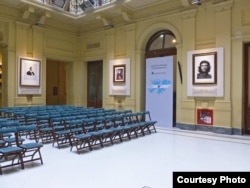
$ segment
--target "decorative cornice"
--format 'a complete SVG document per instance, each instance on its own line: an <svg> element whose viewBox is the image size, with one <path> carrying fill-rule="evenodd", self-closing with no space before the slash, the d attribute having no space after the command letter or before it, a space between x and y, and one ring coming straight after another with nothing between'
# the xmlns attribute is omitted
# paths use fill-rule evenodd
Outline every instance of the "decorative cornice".
<svg viewBox="0 0 250 188"><path fill-rule="evenodd" d="M217 13L219 12L223 12L226 11L231 10L231 9L233 5L233 0L227 0L229 1L224 1L220 3L215 3L214 6Z"/></svg>

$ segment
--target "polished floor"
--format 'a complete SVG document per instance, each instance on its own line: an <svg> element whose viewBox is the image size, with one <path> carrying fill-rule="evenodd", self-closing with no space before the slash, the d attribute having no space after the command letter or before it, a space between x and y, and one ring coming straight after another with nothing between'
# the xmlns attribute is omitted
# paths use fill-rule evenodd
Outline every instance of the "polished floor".
<svg viewBox="0 0 250 188"><path fill-rule="evenodd" d="M0 188L6 187L11 188L19 187L32 188L67 188L71 187L84 188L172 188L172 177L173 171L250 171L250 137L246 136L234 136L220 135L204 132L193 132L176 129L168 129L162 130L158 129L158 132L121 143L117 143L112 146L107 146L103 148L81 154L80 155L70 151L69 147L61 149L53 148L51 144L45 144L41 151L43 156L44 164L34 163L23 170L19 168L8 168L3 170L3 175L0 176Z"/></svg>

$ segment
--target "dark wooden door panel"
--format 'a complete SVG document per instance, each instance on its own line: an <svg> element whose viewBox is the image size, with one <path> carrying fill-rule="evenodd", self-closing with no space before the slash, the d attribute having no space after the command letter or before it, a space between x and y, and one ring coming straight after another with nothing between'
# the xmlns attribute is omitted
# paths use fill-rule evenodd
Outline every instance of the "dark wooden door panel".
<svg viewBox="0 0 250 188"><path fill-rule="evenodd" d="M90 107L101 108L102 106L102 90L103 75L102 77L103 66L102 61L94 61L92 62L88 62L88 73L87 71L88 76L87 85L88 89L87 92L87 106Z"/></svg>
<svg viewBox="0 0 250 188"><path fill-rule="evenodd" d="M245 45L244 43L244 71L243 69L244 75L244 80L246 80L242 83L246 84L244 86L244 96L242 101L244 108L244 113L242 117L243 119L244 117L243 126L243 133L249 135L250 135L250 106L249 108L250 100L250 64L250 43L246 43Z"/></svg>
<svg viewBox="0 0 250 188"><path fill-rule="evenodd" d="M46 104L49 105L55 105L66 104L66 66L64 62L60 62L52 60L48 60L46 66Z"/></svg>
<svg viewBox="0 0 250 188"><path fill-rule="evenodd" d="M250 134L250 107L248 107L247 112L247 123L245 125L245 129L244 127L245 131L245 134Z"/></svg>

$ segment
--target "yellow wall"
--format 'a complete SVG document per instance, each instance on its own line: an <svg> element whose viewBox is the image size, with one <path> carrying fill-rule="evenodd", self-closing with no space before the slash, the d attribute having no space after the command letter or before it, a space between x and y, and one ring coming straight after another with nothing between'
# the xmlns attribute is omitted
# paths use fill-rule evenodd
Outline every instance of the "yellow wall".
<svg viewBox="0 0 250 188"><path fill-rule="evenodd" d="M144 87L145 49L148 39L156 32L163 29L167 29L172 31L176 37L177 41L176 45L177 51L176 61L181 63L183 75L183 84L180 83L178 74L176 74L177 106L177 123L190 124L196 124L196 109L204 107L214 109L214 123L217 127L234 128L242 129L242 89L243 81L241 76L243 68L242 65L243 43L250 41L250 0L230 0L219 3L208 3L204 6L196 7L159 16L141 20L135 23L131 23L121 26L107 29L103 29L98 32L84 34L60 30L46 29L46 27L41 27L20 22L4 17L0 17L0 32L2 32L4 37L3 41L8 45L6 63L8 68L6 71L8 78L5 82L6 87L4 92L8 94L6 105L11 106L34 105L44 105L46 93L45 89L46 77L46 59L52 59L70 62L67 68L68 86L67 97L68 104L86 106L87 100L86 82L87 78L86 75L87 69L86 62L94 60L103 60L104 65L103 70L103 108L116 108L115 104L120 101L124 104L124 108L139 111L144 109ZM216 98L205 98L187 97L187 92L186 73L187 51L210 48L215 48L218 47L224 47L224 97ZM42 60L42 95L34 96L21 96L17 95L17 61L19 56L34 57ZM123 58L131 58L131 95L126 97L117 97L109 96L108 89L109 61L115 59L120 59ZM95 49L94 44L98 44Z"/></svg>

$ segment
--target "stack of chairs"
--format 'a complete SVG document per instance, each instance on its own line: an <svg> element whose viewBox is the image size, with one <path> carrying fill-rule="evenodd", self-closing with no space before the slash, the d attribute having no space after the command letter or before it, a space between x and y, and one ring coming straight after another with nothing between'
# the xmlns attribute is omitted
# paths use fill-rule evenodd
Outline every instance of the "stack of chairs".
<svg viewBox="0 0 250 188"><path fill-rule="evenodd" d="M29 133L33 131L36 131L37 128L35 124L33 125L23 125L21 124L17 121L7 119L6 121L2 120L1 119L0 128L0 174L2 174L4 168L12 167L17 165L21 167L21 169L24 169L26 163L30 163L39 160L43 165L43 161L42 156L40 150L43 146L42 144L38 142L30 141L27 142L23 140L20 140L22 134L25 132ZM13 142L9 142L10 138L14 140ZM5 118L0 118L3 119Z"/></svg>

